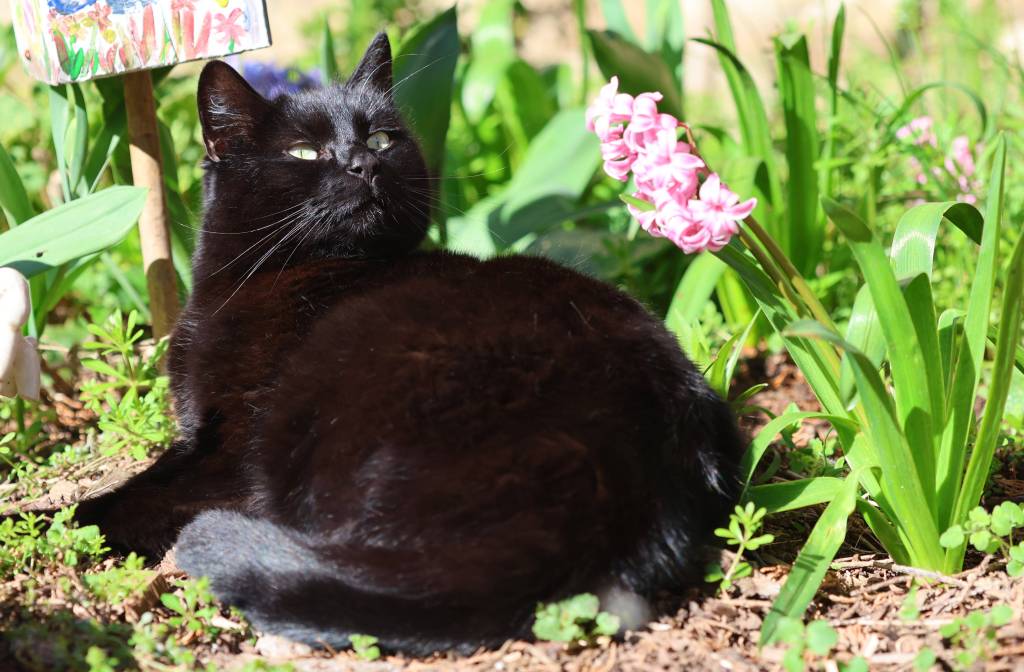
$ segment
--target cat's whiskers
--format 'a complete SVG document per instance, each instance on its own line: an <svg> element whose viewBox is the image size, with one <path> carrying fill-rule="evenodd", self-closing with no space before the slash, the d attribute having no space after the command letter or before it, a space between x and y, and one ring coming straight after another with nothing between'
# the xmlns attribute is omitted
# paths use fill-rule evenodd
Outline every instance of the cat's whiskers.
<svg viewBox="0 0 1024 672"><path fill-rule="evenodd" d="M325 218L309 219L305 225L306 232L294 247L291 252L285 260L272 285L272 290L276 287L277 283L293 257L296 251L302 247L311 232L315 230L317 226L329 221Z"/></svg>
<svg viewBox="0 0 1024 672"><path fill-rule="evenodd" d="M204 227L194 227L175 221L175 225L195 231L200 232L204 232L213 235L247 235L268 229L280 224L283 219L270 224L245 231L216 231L210 230ZM275 216L286 212L290 213L285 218L304 206L306 203L298 203L279 212L252 218L251 221L263 219L269 216Z"/></svg>
<svg viewBox="0 0 1024 672"><path fill-rule="evenodd" d="M212 277L220 273L236 263L255 248L259 247L281 230L286 228L294 223L299 216L303 215L301 210L285 217L281 221L277 222L275 228L240 253L233 259L219 268L209 275Z"/></svg>
<svg viewBox="0 0 1024 672"><path fill-rule="evenodd" d="M292 227L275 243L250 267L236 287L228 297L213 313L214 316L219 313L238 293L246 283L273 254L282 247L285 242L299 231L302 230L302 225Z"/></svg>

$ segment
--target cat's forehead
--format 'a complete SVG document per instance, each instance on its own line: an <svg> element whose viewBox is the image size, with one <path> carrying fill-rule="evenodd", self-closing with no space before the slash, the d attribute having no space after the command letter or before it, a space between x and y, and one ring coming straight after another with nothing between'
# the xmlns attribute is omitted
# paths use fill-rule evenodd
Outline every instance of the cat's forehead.
<svg viewBox="0 0 1024 672"><path fill-rule="evenodd" d="M287 117L304 126L313 126L325 129L331 128L336 132L344 132L354 126L370 123L385 123L396 124L400 123L397 112L391 99L383 92L373 88L356 85L351 87L339 84L332 86L298 92L279 101L282 110Z"/></svg>

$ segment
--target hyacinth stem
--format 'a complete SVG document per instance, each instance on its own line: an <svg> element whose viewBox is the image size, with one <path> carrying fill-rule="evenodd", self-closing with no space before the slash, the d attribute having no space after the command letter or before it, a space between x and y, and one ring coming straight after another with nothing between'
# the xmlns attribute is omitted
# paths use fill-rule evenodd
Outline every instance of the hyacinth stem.
<svg viewBox="0 0 1024 672"><path fill-rule="evenodd" d="M799 296L811 316L825 326L835 331L836 328L828 312L820 302L803 277L771 236L756 220L753 216L748 216L745 221L746 226L763 246L788 282ZM744 239L746 243L750 246L749 241Z"/></svg>

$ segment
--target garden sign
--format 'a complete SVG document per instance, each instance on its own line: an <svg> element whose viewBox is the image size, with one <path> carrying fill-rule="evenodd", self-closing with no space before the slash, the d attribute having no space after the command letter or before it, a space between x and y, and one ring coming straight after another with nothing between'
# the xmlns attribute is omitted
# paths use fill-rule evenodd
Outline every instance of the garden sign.
<svg viewBox="0 0 1024 672"><path fill-rule="evenodd" d="M179 310L175 277L170 255L170 243L163 189L158 130L151 79L148 70L193 60L223 56L271 45L265 0L10 0L19 54L32 77L53 85L81 82L93 78L123 75L134 184L151 189L139 224L155 332L159 336L169 333Z"/></svg>

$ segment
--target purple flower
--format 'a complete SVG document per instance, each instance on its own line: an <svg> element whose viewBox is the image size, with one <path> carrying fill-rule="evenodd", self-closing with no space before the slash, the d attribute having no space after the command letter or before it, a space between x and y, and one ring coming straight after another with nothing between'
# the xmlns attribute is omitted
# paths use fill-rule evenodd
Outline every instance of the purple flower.
<svg viewBox="0 0 1024 672"><path fill-rule="evenodd" d="M254 89L269 100L284 94L292 94L300 91L318 87L322 85L322 78L318 70L313 70L305 72L293 67L279 67L270 63L254 61L245 61L241 67L243 76Z"/></svg>

